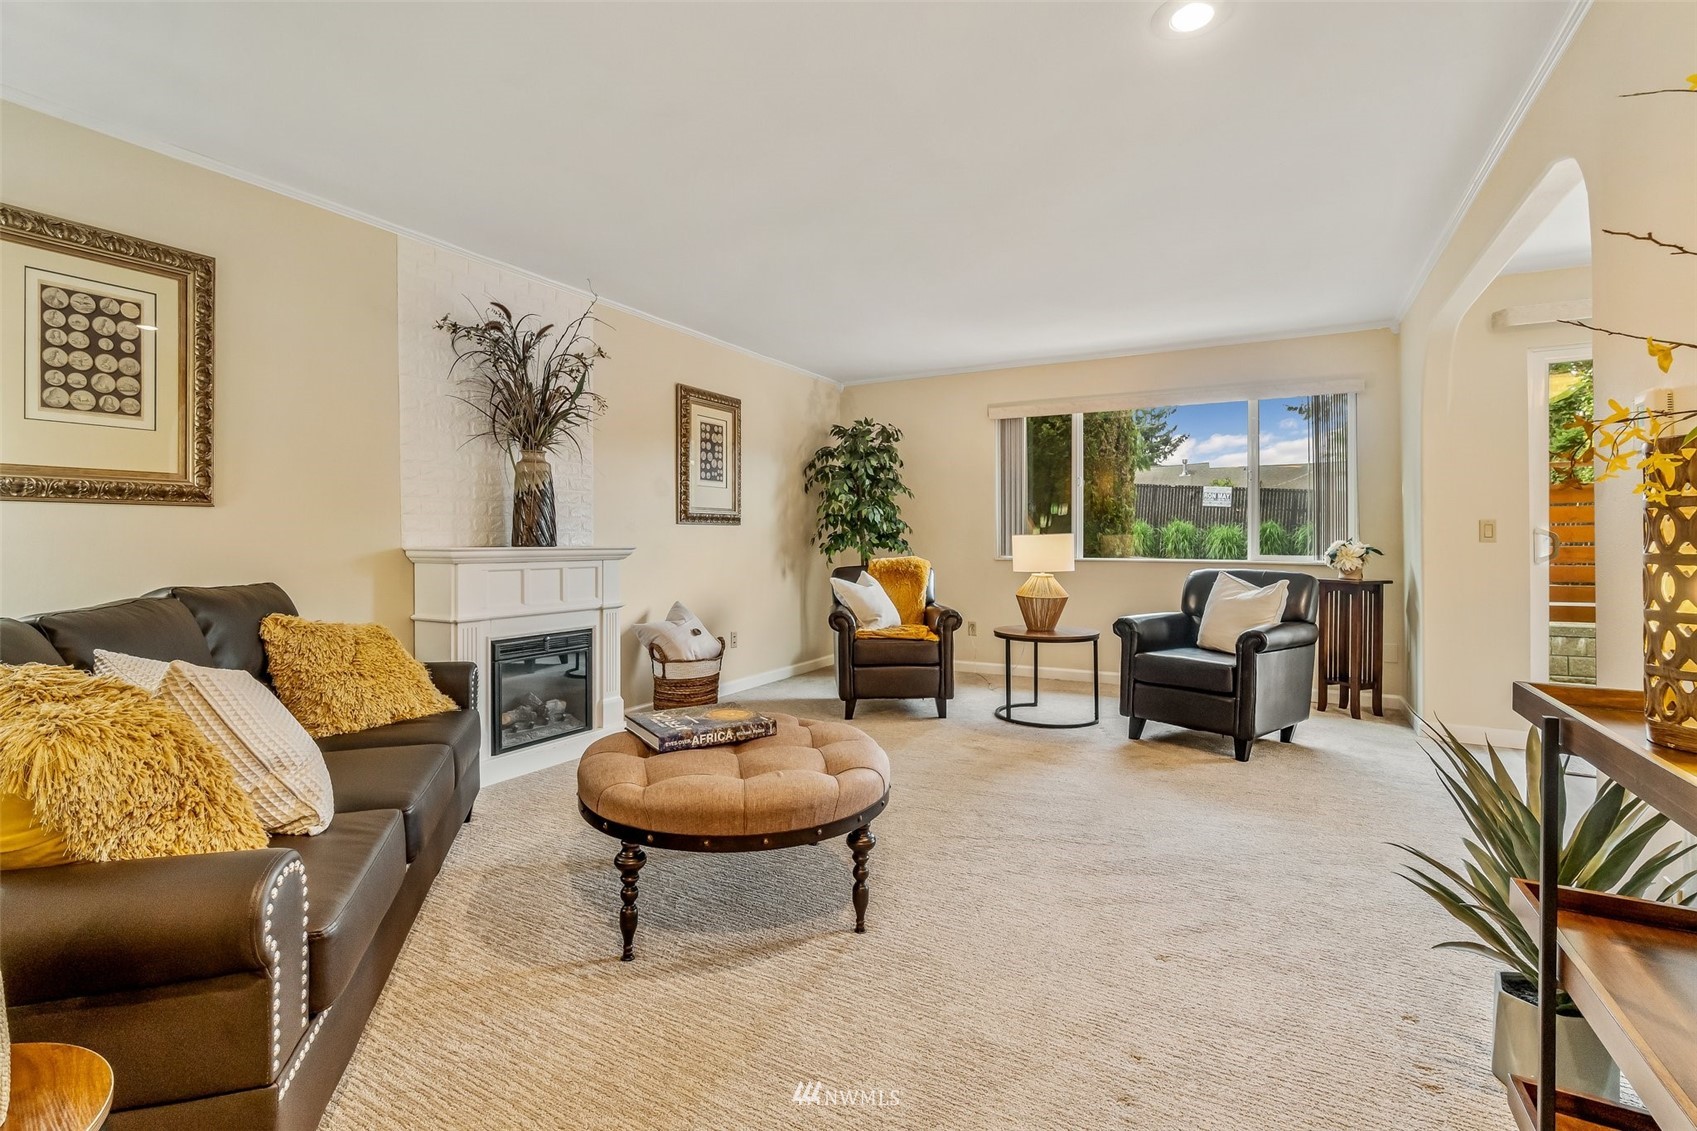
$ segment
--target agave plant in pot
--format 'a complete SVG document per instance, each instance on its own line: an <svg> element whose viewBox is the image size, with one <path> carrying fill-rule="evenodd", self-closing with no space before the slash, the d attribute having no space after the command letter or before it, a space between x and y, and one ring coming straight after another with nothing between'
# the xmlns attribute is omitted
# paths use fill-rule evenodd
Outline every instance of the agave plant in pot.
<svg viewBox="0 0 1697 1131"><path fill-rule="evenodd" d="M1507 1085L1509 1075L1538 1076L1537 942L1509 904L1513 879L1537 877L1541 825L1540 780L1547 767L1536 728L1527 740L1525 794L1489 743L1483 761L1445 727L1431 732L1439 752L1427 751L1443 785L1461 813L1471 834L1462 840L1467 859L1458 869L1408 845L1396 845L1422 862L1403 874L1473 933L1473 938L1436 945L1481 955L1506 968L1498 973L1492 1072ZM1697 894L1682 898L1681 891L1697 877L1697 870L1669 879L1697 845L1655 847L1669 821L1614 781L1604 781L1585 810L1572 816L1572 830L1561 847L1559 875L1562 886L1689 905L1697 902ZM1558 998L1557 1081L1561 1088L1612 1098L1619 1096L1620 1072L1565 992ZM1570 827L1565 798L1554 819L1563 829ZM1564 764L1547 768L1560 774Z"/></svg>
<svg viewBox="0 0 1697 1131"><path fill-rule="evenodd" d="M515 318L508 306L491 301L484 320L462 324L446 314L434 325L449 335L456 357L449 374L458 377L464 392L459 398L480 416L480 432L501 447L513 465L512 546L555 546L558 538L552 467L548 455L579 444L576 433L604 410L606 402L588 387L595 363L608 355L587 333L595 322L593 300L587 309L561 329L533 314Z"/></svg>

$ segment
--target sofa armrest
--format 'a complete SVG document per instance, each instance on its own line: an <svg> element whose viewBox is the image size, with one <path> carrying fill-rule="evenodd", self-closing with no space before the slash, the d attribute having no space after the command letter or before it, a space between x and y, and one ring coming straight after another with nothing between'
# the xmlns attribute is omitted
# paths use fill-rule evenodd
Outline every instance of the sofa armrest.
<svg viewBox="0 0 1697 1131"><path fill-rule="evenodd" d="M433 682L440 691L455 701L462 709L469 710L476 708L477 692L477 667L475 663L460 661L439 661L424 663Z"/></svg>
<svg viewBox="0 0 1697 1131"><path fill-rule="evenodd" d="M951 634L959 629L963 623L963 618L959 612L949 607L934 603L927 606L923 613L923 622L928 629L940 636Z"/></svg>
<svg viewBox="0 0 1697 1131"><path fill-rule="evenodd" d="M1130 655L1193 645L1195 641L1196 625L1189 616L1181 612L1142 614L1122 616L1115 621L1114 630L1127 644Z"/></svg>
<svg viewBox="0 0 1697 1131"><path fill-rule="evenodd" d="M270 971L281 963L298 969L305 940L305 876L300 857L290 849L265 849L106 863L77 864L0 872L0 966L4 967L8 1004L21 1005L146 988L237 973Z"/></svg>
<svg viewBox="0 0 1697 1131"><path fill-rule="evenodd" d="M1318 630L1315 624L1302 621L1290 621L1242 633L1237 642L1237 650L1240 657L1249 653L1280 651L1314 644L1318 638Z"/></svg>

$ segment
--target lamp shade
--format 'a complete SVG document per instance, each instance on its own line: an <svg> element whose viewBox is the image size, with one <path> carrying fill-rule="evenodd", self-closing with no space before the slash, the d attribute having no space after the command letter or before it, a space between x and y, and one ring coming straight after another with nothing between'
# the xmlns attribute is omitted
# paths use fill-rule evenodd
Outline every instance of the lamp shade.
<svg viewBox="0 0 1697 1131"><path fill-rule="evenodd" d="M1013 535L1012 540L1012 563L1014 572L1037 573L1071 572L1075 568L1073 534Z"/></svg>

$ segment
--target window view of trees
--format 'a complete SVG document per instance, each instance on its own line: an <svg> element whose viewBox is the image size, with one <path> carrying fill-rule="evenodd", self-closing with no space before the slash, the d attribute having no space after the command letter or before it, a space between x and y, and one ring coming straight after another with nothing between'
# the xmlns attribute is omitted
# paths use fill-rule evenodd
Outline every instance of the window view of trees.
<svg viewBox="0 0 1697 1131"><path fill-rule="evenodd" d="M1071 514L1072 458L1071 434L1072 420L1071 414L1026 418L1026 433L1028 525L1031 533L1068 533L1072 531Z"/></svg>
<svg viewBox="0 0 1697 1131"><path fill-rule="evenodd" d="M1130 552L1137 516L1137 474L1168 460L1191 437L1177 430L1172 423L1175 406L1084 414L1084 445L1084 557L1197 556L1192 554L1139 555Z"/></svg>
<svg viewBox="0 0 1697 1131"><path fill-rule="evenodd" d="M1155 558L1224 561L1316 556L1319 547L1350 534L1349 434L1350 398L1346 393L1230 402L1154 407L1025 418L1026 530L1042 533L1079 533L1083 558ZM1074 427L1081 440L1075 452Z"/></svg>
<svg viewBox="0 0 1697 1131"><path fill-rule="evenodd" d="M1580 462L1577 458L1587 445L1585 431L1575 422L1575 418L1594 419L1594 391L1591 359L1550 366L1552 395L1549 402L1550 476L1552 483L1593 482L1594 469L1589 461Z"/></svg>

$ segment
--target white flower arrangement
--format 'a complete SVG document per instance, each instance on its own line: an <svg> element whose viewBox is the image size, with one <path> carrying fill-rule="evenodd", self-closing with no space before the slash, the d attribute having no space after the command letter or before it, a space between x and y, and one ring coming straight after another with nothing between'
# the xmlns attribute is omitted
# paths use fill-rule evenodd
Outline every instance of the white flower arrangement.
<svg viewBox="0 0 1697 1131"><path fill-rule="evenodd" d="M1368 554L1382 555L1382 551L1355 538L1351 538L1335 541L1328 547L1323 555L1328 564L1345 574L1358 574L1363 571Z"/></svg>

